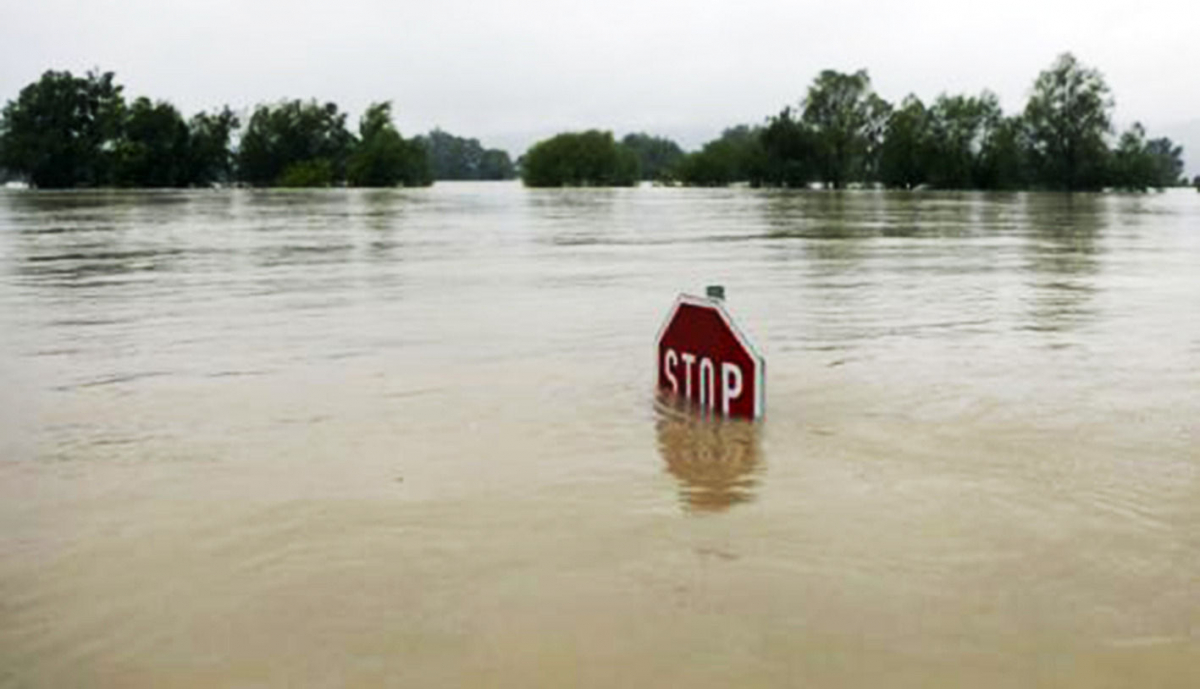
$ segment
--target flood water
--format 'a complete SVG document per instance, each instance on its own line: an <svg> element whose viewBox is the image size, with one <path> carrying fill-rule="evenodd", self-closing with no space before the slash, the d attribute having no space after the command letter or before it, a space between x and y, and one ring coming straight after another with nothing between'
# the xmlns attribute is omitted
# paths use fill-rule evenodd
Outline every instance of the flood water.
<svg viewBox="0 0 1200 689"><path fill-rule="evenodd" d="M1194 687L1200 685L1200 194L1183 190L1147 195L805 193L728 189L526 190L514 183L443 183L426 190L277 192L0 193L0 687L394 686L399 687ZM728 307L768 361L766 418L758 424L704 422L655 402L654 337L676 294L724 284Z"/></svg>

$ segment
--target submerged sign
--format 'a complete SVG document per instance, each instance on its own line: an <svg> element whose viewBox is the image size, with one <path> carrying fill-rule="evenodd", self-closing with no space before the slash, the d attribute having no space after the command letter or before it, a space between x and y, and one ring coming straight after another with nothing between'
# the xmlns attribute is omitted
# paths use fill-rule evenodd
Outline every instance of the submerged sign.
<svg viewBox="0 0 1200 689"><path fill-rule="evenodd" d="M657 386L660 391L688 401L703 411L730 417L749 419L760 418L764 412L764 390L765 362L742 332L737 327L719 300L681 294L677 299L659 333L657 345Z"/></svg>

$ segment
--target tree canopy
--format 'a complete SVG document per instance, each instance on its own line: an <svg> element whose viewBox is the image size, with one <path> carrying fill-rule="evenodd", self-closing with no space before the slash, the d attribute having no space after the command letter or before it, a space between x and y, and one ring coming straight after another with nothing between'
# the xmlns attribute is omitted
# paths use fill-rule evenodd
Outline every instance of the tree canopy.
<svg viewBox="0 0 1200 689"><path fill-rule="evenodd" d="M812 133L815 142L816 164L824 182L835 189L842 188L847 182L857 179L869 178L874 171L875 160L890 111L890 106L873 92L867 70L861 70L850 74L825 69L810 86L802 107L802 120Z"/></svg>
<svg viewBox="0 0 1200 689"><path fill-rule="evenodd" d="M898 108L894 110L889 118L880 154L879 178L882 183L890 187L909 189L925 184L929 178L930 161L933 156L932 115L921 100L914 95L908 95Z"/></svg>
<svg viewBox="0 0 1200 689"><path fill-rule="evenodd" d="M998 100L994 94L986 91L979 96L959 95L951 96L944 94L938 97L929 111L930 141L929 180L932 186L944 189L970 189L980 187L976 166L985 144L1002 118Z"/></svg>
<svg viewBox="0 0 1200 689"><path fill-rule="evenodd" d="M638 160L642 180L651 181L666 181L673 177L675 167L684 156L684 152L677 143L669 139L641 132L628 134L621 140L621 144L633 152Z"/></svg>
<svg viewBox="0 0 1200 689"><path fill-rule="evenodd" d="M1035 178L1046 188L1072 191L1098 189L1104 185L1105 160L1107 152L1105 137L1112 131L1110 113L1114 104L1109 88L1100 72L1084 66L1069 52L1058 57L1053 65L1038 76L1024 113L1029 139L1029 147Z"/></svg>
<svg viewBox="0 0 1200 689"><path fill-rule="evenodd" d="M122 186L145 187L172 187L187 186L191 179L190 131L181 114L171 104L163 102L154 103L141 96L130 105L124 119L124 131L115 148L115 182Z"/></svg>
<svg viewBox="0 0 1200 689"><path fill-rule="evenodd" d="M419 186L428 186L433 180L430 167L423 148L414 141L405 141L396 129L392 121L390 102L371 104L360 119L359 138L347 162L347 180L350 185L366 187Z"/></svg>
<svg viewBox="0 0 1200 689"><path fill-rule="evenodd" d="M419 136L414 140L424 149L434 179L443 180L506 180L516 178L516 170L507 152L499 149L485 149L477 139L454 136L440 129L434 129L424 136Z"/></svg>
<svg viewBox="0 0 1200 689"><path fill-rule="evenodd" d="M815 79L798 108L787 107L753 132L757 145L743 145L745 165L738 167L727 163L734 157L724 135L688 156L677 167L679 180L686 184L716 185L745 180L755 185L802 187L814 182L837 189L854 182L909 189L919 187L992 190L1029 188L1076 191L1110 188L1144 190L1178 184L1182 173L1182 149L1166 138L1148 139L1143 129L1130 130L1110 150L1112 98L1101 74L1066 53L1038 76L1023 112L1006 117L995 94L985 91L978 95L942 94L929 106L911 94L895 108L873 93L866 70L848 74L826 70Z"/></svg>
<svg viewBox="0 0 1200 689"><path fill-rule="evenodd" d="M1144 127L1138 122L1121 135L1117 146L1112 154L1108 176L1112 186L1129 191L1146 191L1151 188L1160 188L1181 183L1183 170L1182 148L1173 144L1169 139L1163 138L1147 140Z"/></svg>
<svg viewBox="0 0 1200 689"><path fill-rule="evenodd" d="M107 185L112 181L113 153L120 135L124 106L121 86L115 83L113 73L93 71L79 78L68 71L46 71L39 80L23 88L17 99L7 103L0 115L0 166L25 175L38 187L51 188Z"/></svg>
<svg viewBox="0 0 1200 689"><path fill-rule="evenodd" d="M239 128L239 119L229 107L225 106L215 113L201 112L193 116L189 123L190 140L189 151L189 183L196 185L205 185L217 182L228 182L234 178L234 157L230 150L230 142L233 132Z"/></svg>
<svg viewBox="0 0 1200 689"><path fill-rule="evenodd" d="M269 105L260 105L254 110L241 141L238 157L238 171L240 179L254 186L327 186L344 177L346 163L352 148L353 139L345 127L346 114L339 112L335 103L318 104L315 100L305 101L296 99Z"/></svg>
<svg viewBox="0 0 1200 689"><path fill-rule="evenodd" d="M894 107L874 92L868 72L821 71L799 100L757 126L732 126L691 154L669 139L640 132L627 134L619 143L605 131L567 132L533 145L521 161L521 175L527 186L634 185L639 179L708 186L745 182L755 186L843 188L849 184L941 189L1150 190L1183 183L1182 149L1169 139L1151 137L1139 123L1116 136L1112 126L1113 96L1102 74L1065 52L1037 76L1023 109L1005 115L995 94L985 90L977 95L943 93L927 104L911 94ZM510 179L518 173L507 152L436 129L407 141L394 126L390 102L374 103L362 114L356 135L346 128L347 115L336 104L297 99L256 106L245 122L228 106L186 117L171 103L140 96L128 103L112 72L92 71L83 76L51 69L0 108L0 181L17 178L43 188L98 187L183 187L235 182L255 186L422 186L436 179Z"/></svg>
<svg viewBox="0 0 1200 689"><path fill-rule="evenodd" d="M611 132L594 130L589 131L563 133L536 143L526 152L521 162L521 172L524 183L531 187L582 186L634 186L640 177L636 153L615 141Z"/></svg>
<svg viewBox="0 0 1200 689"><path fill-rule="evenodd" d="M721 137L705 144L700 151L690 154L679 161L676 167L676 177L685 184L697 186L722 186L737 182L757 182L761 176L764 156L761 130L747 125L739 125L724 130Z"/></svg>
<svg viewBox="0 0 1200 689"><path fill-rule="evenodd" d="M25 87L16 101L7 103L0 118L0 166L43 188L64 188L84 186L181 187L229 180L231 173L230 139L239 122L228 107L214 114L198 113L188 123L171 103L140 97L126 105L122 87L114 81L114 73L93 71L80 78L68 72L48 71L36 82Z"/></svg>

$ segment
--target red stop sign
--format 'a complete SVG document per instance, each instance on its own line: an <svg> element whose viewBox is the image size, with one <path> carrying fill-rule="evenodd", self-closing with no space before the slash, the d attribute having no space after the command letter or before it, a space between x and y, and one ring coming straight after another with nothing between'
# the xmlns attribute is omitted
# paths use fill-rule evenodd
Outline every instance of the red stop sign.
<svg viewBox="0 0 1200 689"><path fill-rule="evenodd" d="M657 386L660 391L687 400L704 411L731 417L750 419L760 418L764 412L764 390L765 362L737 326L719 301L682 294L676 301L659 333L657 345Z"/></svg>

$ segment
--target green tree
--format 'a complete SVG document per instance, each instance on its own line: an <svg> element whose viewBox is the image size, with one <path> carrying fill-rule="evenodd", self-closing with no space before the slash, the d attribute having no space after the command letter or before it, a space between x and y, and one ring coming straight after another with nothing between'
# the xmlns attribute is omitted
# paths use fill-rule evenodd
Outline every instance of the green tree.
<svg viewBox="0 0 1200 689"><path fill-rule="evenodd" d="M639 178L638 161L634 153L614 140L611 132L591 130L577 133L563 133L534 144L523 157L521 173L524 183L531 187L577 186L634 186Z"/></svg>
<svg viewBox="0 0 1200 689"><path fill-rule="evenodd" d="M1052 66L1039 75L1025 109L1024 120L1029 130L1030 155L1036 181L1046 188L1071 191L1099 189L1103 185L1108 151L1104 138L1111 132L1110 113L1114 105L1109 89L1099 70L1085 67L1070 53L1061 54Z"/></svg>
<svg viewBox="0 0 1200 689"><path fill-rule="evenodd" d="M817 148L820 179L835 189L841 188L851 181L868 179L874 174L877 156L891 107L873 92L867 70L862 70L849 74L825 69L810 86L803 105L803 120L814 133Z"/></svg>
<svg viewBox="0 0 1200 689"><path fill-rule="evenodd" d="M1146 191L1151 188L1160 189L1176 185L1183 171L1182 148L1173 144L1170 139L1162 138L1147 141L1144 127L1139 123L1134 123L1120 138L1112 156L1108 179L1110 185L1119 189L1134 191Z"/></svg>
<svg viewBox="0 0 1200 689"><path fill-rule="evenodd" d="M458 137L439 129L434 129L425 136L417 137L417 142L425 149L434 179L449 180L491 180L512 179L517 175L507 152L497 149L485 149L477 139Z"/></svg>
<svg viewBox="0 0 1200 689"><path fill-rule="evenodd" d="M484 147L476 140L459 137L436 128L425 135L418 138L418 142L425 150L435 179L448 180L472 180L477 178Z"/></svg>
<svg viewBox="0 0 1200 689"><path fill-rule="evenodd" d="M1154 174L1152 180L1152 186L1159 189L1174 186L1182 179L1184 165L1183 160L1183 147L1174 144L1169 138L1162 137L1150 140L1146 145L1147 152L1153 161Z"/></svg>
<svg viewBox="0 0 1200 689"><path fill-rule="evenodd" d="M995 132L1003 118L997 97L986 91L978 97L960 95L952 96L941 94L929 111L931 122L929 180L933 186L945 189L971 189L980 187L980 155L987 141Z"/></svg>
<svg viewBox="0 0 1200 689"><path fill-rule="evenodd" d="M39 80L23 88L16 101L8 101L0 115L0 166L28 178L35 186L46 188L105 185L110 182L114 149L120 133L124 103L121 86L115 83L113 72L90 71L85 77L76 77L68 71L46 71Z"/></svg>
<svg viewBox="0 0 1200 689"><path fill-rule="evenodd" d="M1001 117L991 125L982 142L975 166L975 183L977 188L987 190L1011 190L1023 188L1028 185L1028 162L1026 129L1023 119L1019 116Z"/></svg>
<svg viewBox="0 0 1200 689"><path fill-rule="evenodd" d="M498 149L485 149L480 159L479 166L479 179L493 181L514 179L516 175L516 169L509 155L506 151Z"/></svg>
<svg viewBox="0 0 1200 689"><path fill-rule="evenodd" d="M1147 191L1153 174L1152 161L1146 154L1145 128L1139 123L1135 123L1120 136L1116 149L1112 153L1111 165L1109 169L1109 183L1119 189L1134 191Z"/></svg>
<svg viewBox="0 0 1200 689"><path fill-rule="evenodd" d="M239 178L255 186L283 185L322 186L344 180L346 163L353 146L353 137L345 128L346 115L339 112L335 103L321 105L314 101L289 100L273 105L261 105L256 108L250 119L237 156Z"/></svg>
<svg viewBox="0 0 1200 689"><path fill-rule="evenodd" d="M130 105L125 114L121 137L115 147L115 162L113 182L119 186L146 188L186 187L190 181L189 161L190 132L187 125L175 106L165 102L151 102L147 97L139 97Z"/></svg>
<svg viewBox="0 0 1200 689"><path fill-rule="evenodd" d="M911 189L928 181L933 144L932 137L931 115L920 99L910 94L890 115L880 154L880 181L888 187Z"/></svg>
<svg viewBox="0 0 1200 689"><path fill-rule="evenodd" d="M705 144L700 151L689 154L679 161L675 177L685 184L695 186L724 186L737 182L750 182L755 185L762 179L766 156L762 143L762 130L744 125L739 125L725 130L719 138Z"/></svg>
<svg viewBox="0 0 1200 689"><path fill-rule="evenodd" d="M230 148L231 135L240 125L239 119L229 107L225 107L211 114L203 111L193 116L189 122L188 171L188 183L192 185L205 186L217 182L229 182L233 176L233 158Z"/></svg>
<svg viewBox="0 0 1200 689"><path fill-rule="evenodd" d="M684 157L684 152L677 143L669 139L650 135L646 133L630 133L623 138L621 143L638 157L642 180L665 180L669 178L674 167Z"/></svg>
<svg viewBox="0 0 1200 689"><path fill-rule="evenodd" d="M332 164L328 158L313 158L298 161L288 164L274 181L273 186L288 188L323 187L331 186L335 180L335 175Z"/></svg>
<svg viewBox="0 0 1200 689"><path fill-rule="evenodd" d="M752 176L751 183L772 186L803 188L818 175L818 151L816 137L810 128L794 114L793 110L789 107L770 119L759 135L761 149L760 164L750 166L752 172L759 173Z"/></svg>
<svg viewBox="0 0 1200 689"><path fill-rule="evenodd" d="M390 101L370 105L360 120L359 139L347 163L347 179L352 186L381 187L391 187L400 184L407 186L427 186L433 182L424 149L414 142L405 141L395 128L392 119Z"/></svg>

